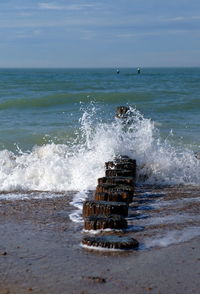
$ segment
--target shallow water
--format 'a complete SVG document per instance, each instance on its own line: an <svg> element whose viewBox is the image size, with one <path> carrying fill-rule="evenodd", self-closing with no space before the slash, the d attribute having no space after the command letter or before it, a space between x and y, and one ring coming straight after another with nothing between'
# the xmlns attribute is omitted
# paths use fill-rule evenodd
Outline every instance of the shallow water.
<svg viewBox="0 0 200 294"><path fill-rule="evenodd" d="M169 188L157 189L144 187L143 191L137 192L129 208L129 214L127 218L128 224L128 228L124 230L109 230L87 231L83 231L84 233L93 235L100 234L122 234L126 236L130 236L138 240L140 244L138 250L148 250L152 248L160 248L189 241L200 236L200 219L199 215L200 211L200 199L199 195L200 187L192 188L193 187L188 188L184 187L180 188ZM145 205L140 203L140 199L144 199L152 201L150 205L149 204ZM83 226L83 219L81 219L81 212L80 210L79 219ZM78 220L74 217L77 212L72 213L72 219ZM84 246L84 248L92 249L92 246ZM97 247L96 250L103 250L103 248ZM153 201L151 196L153 196Z"/></svg>

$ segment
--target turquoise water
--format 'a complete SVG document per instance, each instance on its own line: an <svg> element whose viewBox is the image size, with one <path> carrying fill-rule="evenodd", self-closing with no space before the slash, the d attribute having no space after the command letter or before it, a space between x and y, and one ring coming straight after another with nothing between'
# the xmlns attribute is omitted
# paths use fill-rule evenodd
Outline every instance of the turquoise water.
<svg viewBox="0 0 200 294"><path fill-rule="evenodd" d="M138 76L136 69L120 69L120 74L116 74L116 69L0 69L0 191L32 190L57 191L92 189L96 186L96 179L104 174L104 163L118 154L124 154L137 159L140 174L149 174L149 183L170 184L200 184L200 170L199 161L195 158L194 153L199 151L200 143L199 131L200 123L199 109L200 105L200 68L144 68ZM115 108L120 105L127 105L131 107L132 120L126 127L115 119Z"/></svg>
<svg viewBox="0 0 200 294"><path fill-rule="evenodd" d="M186 144L194 150L198 150L200 143L199 133L200 119L199 113L200 105L200 68L161 68L153 69L142 69L140 76L136 74L136 69L120 69L120 74L116 75L116 69L0 69L0 148L15 151L17 145L23 150L30 150L36 144L44 144L49 140L58 143L65 143L68 136L73 136L75 129L79 128L79 119L82 114L81 107L86 106L92 101L96 103L99 110L97 113L104 122L112 119L117 106L127 104L137 108L145 116L156 122L162 136L166 137L172 129L174 134L173 141L182 144Z"/></svg>

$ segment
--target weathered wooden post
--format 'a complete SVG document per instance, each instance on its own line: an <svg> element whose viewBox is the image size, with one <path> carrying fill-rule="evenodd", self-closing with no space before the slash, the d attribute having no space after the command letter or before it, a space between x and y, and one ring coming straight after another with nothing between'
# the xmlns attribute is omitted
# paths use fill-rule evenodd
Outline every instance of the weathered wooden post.
<svg viewBox="0 0 200 294"><path fill-rule="evenodd" d="M105 162L105 177L99 178L98 180L98 184L94 193L94 200L88 200L84 202L83 207L84 229L86 230L119 229L125 229L127 226L127 222L125 218L128 216L128 205L132 200L134 193L134 187L136 176L136 161L126 156L117 156L113 161ZM85 236L82 241L82 244L89 246L96 247L100 246L105 248L126 249L134 248L138 246L138 242L132 238L122 236L105 235L101 236L94 236L96 237ZM125 106L121 106L117 108L117 113L116 117L126 119L129 108Z"/></svg>

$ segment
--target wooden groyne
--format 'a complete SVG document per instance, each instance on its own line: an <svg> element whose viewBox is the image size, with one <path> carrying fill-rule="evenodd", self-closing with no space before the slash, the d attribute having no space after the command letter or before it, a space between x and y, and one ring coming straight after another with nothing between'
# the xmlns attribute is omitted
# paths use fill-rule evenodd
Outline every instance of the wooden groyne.
<svg viewBox="0 0 200 294"><path fill-rule="evenodd" d="M129 204L133 199L135 187L136 171L136 160L132 159L127 156L119 155L111 161L105 163L105 176L97 180L98 184L93 196L94 200L88 200L84 202L83 207L84 229L87 230L103 230L107 229L122 230L121 235L117 234L115 235L111 234L103 235L102 234L93 236L85 236L82 241L82 244L93 247L98 247L120 249L130 249L138 247L138 241L132 238L125 236L123 229L127 229L127 222L125 218L128 216L128 212ZM121 119L126 119L128 110L129 109L123 106L117 108L117 117Z"/></svg>

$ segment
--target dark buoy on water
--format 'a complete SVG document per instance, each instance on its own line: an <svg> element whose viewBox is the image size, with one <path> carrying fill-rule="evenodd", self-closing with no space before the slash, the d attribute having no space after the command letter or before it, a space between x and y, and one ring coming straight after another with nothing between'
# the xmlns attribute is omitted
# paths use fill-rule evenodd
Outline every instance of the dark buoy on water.
<svg viewBox="0 0 200 294"><path fill-rule="evenodd" d="M118 68L116 72L117 72L118 75L120 72L120 70Z"/></svg>
<svg viewBox="0 0 200 294"><path fill-rule="evenodd" d="M137 68L137 73L140 74L141 70L140 71L140 67Z"/></svg>

